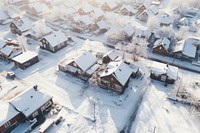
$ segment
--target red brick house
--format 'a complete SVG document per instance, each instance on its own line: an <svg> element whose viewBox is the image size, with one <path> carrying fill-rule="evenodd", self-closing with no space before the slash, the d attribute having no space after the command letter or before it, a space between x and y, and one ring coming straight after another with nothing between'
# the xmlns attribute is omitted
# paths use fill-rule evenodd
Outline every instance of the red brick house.
<svg viewBox="0 0 200 133"><path fill-rule="evenodd" d="M39 91L37 86L34 86L30 88L21 93L12 99L11 98L10 104L14 106L17 111L21 112L28 121L31 122L34 118L39 119L43 118L45 113L49 111L50 111L51 107L53 103L52 97L40 91Z"/></svg>
<svg viewBox="0 0 200 133"><path fill-rule="evenodd" d="M0 116L0 133L8 133L14 129L22 120L23 119L23 115L19 112L16 110L15 109L12 105L6 102L0 102L0 113L1 111Z"/></svg>
<svg viewBox="0 0 200 133"><path fill-rule="evenodd" d="M20 35L20 36L25 32L29 31L32 27L33 26L32 22L28 19L21 19L21 18L16 20L12 22L11 21L10 28L10 29L12 33Z"/></svg>
<svg viewBox="0 0 200 133"><path fill-rule="evenodd" d="M157 54L164 55L169 55L169 51L170 43L171 43L169 39L165 37L166 38L161 38L155 41L157 42L154 43L153 50L152 52Z"/></svg>
<svg viewBox="0 0 200 133"><path fill-rule="evenodd" d="M118 93L123 93L125 89L128 85L128 83L133 71L132 70L129 66L122 61L118 61L114 62L110 62L107 66L103 71L101 74L100 72L97 81L99 86L106 89L109 89Z"/></svg>

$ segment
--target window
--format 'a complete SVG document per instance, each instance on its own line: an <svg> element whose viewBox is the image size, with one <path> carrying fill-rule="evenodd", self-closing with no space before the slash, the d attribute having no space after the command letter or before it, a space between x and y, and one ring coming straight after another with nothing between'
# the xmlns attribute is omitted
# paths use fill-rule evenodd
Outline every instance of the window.
<svg viewBox="0 0 200 133"><path fill-rule="evenodd" d="M50 100L49 102L46 103L45 106L47 108L52 104Z"/></svg>
<svg viewBox="0 0 200 133"><path fill-rule="evenodd" d="M32 115L34 119L38 114L39 114L37 110L36 113L35 111Z"/></svg>
<svg viewBox="0 0 200 133"><path fill-rule="evenodd" d="M4 124L5 128L8 128L10 125L10 121L8 121L8 122Z"/></svg>
<svg viewBox="0 0 200 133"><path fill-rule="evenodd" d="M121 91L121 86L120 86L116 84L115 85L115 90L117 91Z"/></svg>

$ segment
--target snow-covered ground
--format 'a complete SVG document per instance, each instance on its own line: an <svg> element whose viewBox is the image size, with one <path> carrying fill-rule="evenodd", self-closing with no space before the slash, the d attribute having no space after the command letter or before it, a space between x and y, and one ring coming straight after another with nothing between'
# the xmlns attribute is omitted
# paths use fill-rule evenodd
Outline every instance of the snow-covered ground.
<svg viewBox="0 0 200 133"><path fill-rule="evenodd" d="M147 59L139 58L139 62L133 62L140 66L141 72L144 76L131 80L128 87L125 92L121 96L109 91L103 89L93 84L89 85L77 78L70 76L58 71L58 63L65 58L76 57L83 51L90 50L95 53L100 52L106 53L112 49L100 44L98 46L94 44L84 45L85 39L97 40L107 44L106 36L102 35L98 36L92 35L75 33L68 30L65 32L70 35L77 43L72 46L68 46L54 54L43 50L40 50L37 42L31 45L24 43L23 44L26 50L38 52L40 61L29 68L22 70L18 68L14 70L16 76L15 80L6 79L6 73L12 69L14 65L13 63L9 63L0 60L0 84L2 89L0 91L0 101L7 101L31 86L37 84L40 90L52 96L54 102L62 106L62 109L58 116L62 116L65 120L58 125L53 126L49 131L49 133L61 133L72 132L78 133L82 132L89 133L103 132L114 133L124 131L134 133L146 133L150 132L155 133L177 133L181 132L192 133L196 133L200 132L199 120L197 116L192 114L190 106L171 101L167 99L167 94L177 87L180 80L189 85L193 80L200 81L200 76L199 74L179 69L179 80L176 85L170 85L165 88L164 83L152 80L149 77L149 69L148 69L152 62ZM105 15L107 20L112 26L119 26L124 27L126 23L130 23L138 28L144 29L148 28L144 24L135 19L134 17L122 16L116 13L109 13ZM9 25L0 25L0 39L7 38L13 38L22 40L15 35L10 33ZM23 132L27 127L27 123L22 123L12 132L14 133ZM160 7L162 11L164 11L164 7L173 3L169 0L163 0L163 1ZM133 55L126 53L125 57L131 60ZM34 20L41 18L32 17L28 14L25 14L26 17L30 17ZM38 133L40 127L38 127L31 132ZM19 12L18 7L12 5L12 8ZM173 59L164 59L172 63ZM117 18L121 18L120 21L115 22ZM161 56L156 58L164 60ZM47 116L48 120L53 117ZM165 11L172 10L167 8ZM180 64L182 62L176 61Z"/></svg>

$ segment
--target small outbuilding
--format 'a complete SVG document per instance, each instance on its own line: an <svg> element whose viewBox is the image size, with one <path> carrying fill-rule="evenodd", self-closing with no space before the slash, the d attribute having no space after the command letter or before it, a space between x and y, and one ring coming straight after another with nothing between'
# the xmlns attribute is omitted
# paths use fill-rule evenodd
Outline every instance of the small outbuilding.
<svg viewBox="0 0 200 133"><path fill-rule="evenodd" d="M23 53L13 58L12 59L16 66L17 66L22 69L25 69L38 62L39 62L38 55L37 53L29 51L25 52L23 52Z"/></svg>
<svg viewBox="0 0 200 133"><path fill-rule="evenodd" d="M178 76L178 67L176 67L166 64L157 62L153 62L150 69L150 78L164 82L171 84L175 84L173 83L177 80Z"/></svg>

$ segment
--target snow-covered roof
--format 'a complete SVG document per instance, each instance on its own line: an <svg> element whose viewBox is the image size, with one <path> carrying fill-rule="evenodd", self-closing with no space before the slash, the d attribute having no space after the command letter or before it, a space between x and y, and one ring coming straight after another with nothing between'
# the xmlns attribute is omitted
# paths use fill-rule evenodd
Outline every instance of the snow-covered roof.
<svg viewBox="0 0 200 133"><path fill-rule="evenodd" d="M118 5L115 0L107 0L107 2L106 0L104 4L107 4L111 10L112 9L113 9L118 6Z"/></svg>
<svg viewBox="0 0 200 133"><path fill-rule="evenodd" d="M134 7L130 5L123 5L120 10L124 10L125 9L129 12L133 12L131 13L136 14L138 10L134 9Z"/></svg>
<svg viewBox="0 0 200 133"><path fill-rule="evenodd" d="M68 15L71 15L75 13L77 11L72 7L68 7L67 9L64 5L60 5L59 7L60 11L64 13L65 16L66 14L66 18Z"/></svg>
<svg viewBox="0 0 200 133"><path fill-rule="evenodd" d="M93 18L88 17L90 16L84 15L83 15L80 20L80 21L86 25L89 25L94 23L92 19Z"/></svg>
<svg viewBox="0 0 200 133"><path fill-rule="evenodd" d="M195 58L197 49L197 47L191 43L192 42L185 40L181 40L183 41L180 41L176 44L174 48L174 52L178 52L181 51L182 53L183 54L189 57Z"/></svg>
<svg viewBox="0 0 200 133"><path fill-rule="evenodd" d="M51 99L52 99L52 97L38 90L33 87L32 87L28 89L18 95L14 98L10 100L10 102L16 109L20 111L27 117L28 117L43 105Z"/></svg>
<svg viewBox="0 0 200 133"><path fill-rule="evenodd" d="M158 62L155 62L155 60L152 64L150 69L152 73L159 74L159 75L164 74L165 74L172 79L175 79L173 80L177 79L178 73L178 67L173 66Z"/></svg>
<svg viewBox="0 0 200 133"><path fill-rule="evenodd" d="M168 14L165 14L158 16L158 19L161 24L166 24L167 25L171 24L173 20L172 21L172 16L171 18Z"/></svg>
<svg viewBox="0 0 200 133"><path fill-rule="evenodd" d="M108 75L113 75L116 79L117 80L121 83L120 84L124 86L130 77L132 73L132 69L126 64L121 60L122 61L111 62L108 64L106 70L99 76L101 77L110 76Z"/></svg>
<svg viewBox="0 0 200 133"><path fill-rule="evenodd" d="M97 18L100 17L104 16L105 14L105 12L100 8L95 8L94 11L94 13Z"/></svg>
<svg viewBox="0 0 200 133"><path fill-rule="evenodd" d="M3 125L11 119L13 118L18 114L20 113L16 110L15 110L13 106L7 102L0 102L0 113L1 111L0 116L0 126L2 126Z"/></svg>
<svg viewBox="0 0 200 133"><path fill-rule="evenodd" d="M38 56L38 54L34 52L29 51L25 51L27 52L24 52L21 54L13 58L12 59L12 60L21 64L22 64L30 60L31 59L32 59L37 56Z"/></svg>
<svg viewBox="0 0 200 133"><path fill-rule="evenodd" d="M4 47L6 45L4 41L0 39L0 49Z"/></svg>
<svg viewBox="0 0 200 133"><path fill-rule="evenodd" d="M73 61L84 71L88 70L92 65L94 65L97 60L95 56L91 53L89 52L84 52Z"/></svg>
<svg viewBox="0 0 200 133"><path fill-rule="evenodd" d="M49 42L52 47L54 47L60 44L61 43L62 43L68 40L67 36L62 32L60 31L53 33L49 35L42 37L44 38Z"/></svg>
<svg viewBox="0 0 200 133"><path fill-rule="evenodd" d="M166 50L168 50L170 45L170 40L168 38L164 37L165 38L161 38L155 41L157 42L154 43L154 47L156 47L160 45L163 45Z"/></svg>
<svg viewBox="0 0 200 133"><path fill-rule="evenodd" d="M11 46L7 46L3 47L0 51L0 53L5 54L3 55L9 56L13 51L13 47Z"/></svg>
<svg viewBox="0 0 200 133"><path fill-rule="evenodd" d="M31 3L27 6L29 6L29 8L34 9L37 13L41 13L47 10L48 8L49 7L45 4L40 2L33 2L35 3Z"/></svg>
<svg viewBox="0 0 200 133"><path fill-rule="evenodd" d="M129 24L127 24L123 29L125 33L129 36L133 35L134 33L135 32L133 27Z"/></svg>
<svg viewBox="0 0 200 133"><path fill-rule="evenodd" d="M5 10L2 10L1 8L0 13L0 21L3 20L9 19L7 18L10 17L6 14Z"/></svg>
<svg viewBox="0 0 200 133"><path fill-rule="evenodd" d="M139 70L139 66L138 66L135 64L130 64L130 68L131 68L133 73L135 73Z"/></svg>
<svg viewBox="0 0 200 133"><path fill-rule="evenodd" d="M86 4L81 7L79 8L82 9L85 13L89 13L93 11L93 7L91 5L87 4Z"/></svg>
<svg viewBox="0 0 200 133"><path fill-rule="evenodd" d="M183 54L193 58L195 58L197 49L197 47L187 41L185 41L185 44L182 52Z"/></svg>
<svg viewBox="0 0 200 133"><path fill-rule="evenodd" d="M117 52L118 51L112 50L108 52L105 56L107 56L113 61L121 55Z"/></svg>
<svg viewBox="0 0 200 133"><path fill-rule="evenodd" d="M94 73L100 66L99 64L96 64L94 65L87 70L86 73L90 75Z"/></svg>
<svg viewBox="0 0 200 133"><path fill-rule="evenodd" d="M31 21L27 19L20 19L18 20L17 20L13 22L19 30L23 32L28 30L32 28L32 26L33 26Z"/></svg>
<svg viewBox="0 0 200 133"><path fill-rule="evenodd" d="M22 0L8 0L8 2L12 4L24 1Z"/></svg>
<svg viewBox="0 0 200 133"><path fill-rule="evenodd" d="M151 5L149 9L155 16L159 11L159 10L155 5Z"/></svg>
<svg viewBox="0 0 200 133"><path fill-rule="evenodd" d="M109 27L108 23L107 23L103 20L99 21L98 20L97 24L99 27L99 29L108 29Z"/></svg>

